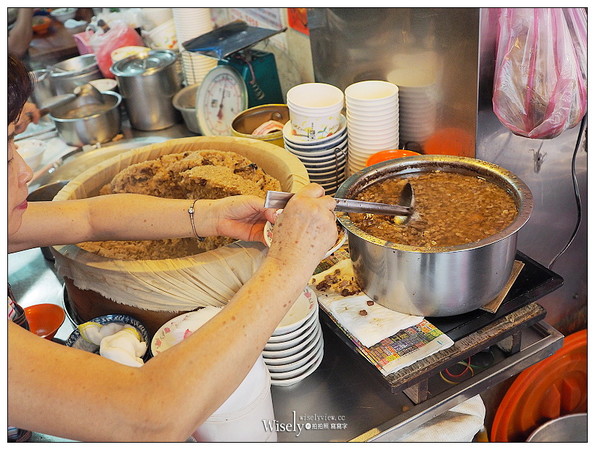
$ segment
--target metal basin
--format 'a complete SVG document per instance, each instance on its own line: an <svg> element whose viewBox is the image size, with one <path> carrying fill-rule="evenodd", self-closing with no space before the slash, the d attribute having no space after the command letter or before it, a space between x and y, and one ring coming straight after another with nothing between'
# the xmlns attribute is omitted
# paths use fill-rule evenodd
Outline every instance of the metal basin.
<svg viewBox="0 0 595 450"><path fill-rule="evenodd" d="M528 437L527 442L587 442L587 422L588 420L587 413L579 413L564 416L554 419L545 423L539 427Z"/></svg>
<svg viewBox="0 0 595 450"><path fill-rule="evenodd" d="M506 189L513 197L519 212L513 223L499 233L478 242L450 247L424 248L398 244L379 239L359 229L346 215L338 218L347 231L350 253L357 281L367 295L384 306L402 313L426 316L449 316L465 313L481 307L493 300L504 287L511 273L516 253L517 233L530 217L534 201L529 188L514 174L496 165L471 158L441 155L428 155L417 157L408 157L382 162L358 172L346 180L338 189L336 197L353 198L362 190L373 183L388 178L416 175L437 170L480 176Z"/></svg>
<svg viewBox="0 0 595 450"><path fill-rule="evenodd" d="M55 95L68 94L72 93L75 87L85 84L92 80L99 79L103 77L96 62L96 58L94 54L87 54L68 59L52 66L50 78L53 91Z"/></svg>
<svg viewBox="0 0 595 450"><path fill-rule="evenodd" d="M102 143L109 141L119 132L121 125L121 119L119 107L123 98L118 93L107 91L102 93L105 104L101 111L83 117L73 118L69 118L69 112L88 105L94 101L92 98L81 96L66 104L56 107L51 110L50 117L54 122L60 136L67 144L79 147L84 145Z"/></svg>

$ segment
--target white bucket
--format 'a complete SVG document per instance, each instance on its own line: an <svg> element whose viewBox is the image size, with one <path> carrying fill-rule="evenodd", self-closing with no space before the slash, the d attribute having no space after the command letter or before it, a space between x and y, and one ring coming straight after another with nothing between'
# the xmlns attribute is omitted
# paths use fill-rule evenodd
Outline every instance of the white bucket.
<svg viewBox="0 0 595 450"><path fill-rule="evenodd" d="M265 424L273 423L275 419L271 393L271 378L267 367L261 354L256 361L251 369L242 382L220 407L201 425L197 428L191 437L200 442L276 442L277 438L276 431L269 431ZM213 317L220 312L221 308L207 306L207 307L175 317L162 326L153 337L151 345L151 351L155 356L180 342L188 331L194 332Z"/></svg>
<svg viewBox="0 0 595 450"><path fill-rule="evenodd" d="M199 442L277 442L277 434L275 430L269 430L264 426L274 421L274 413L271 393L270 389L271 383L270 375L262 357L260 357L242 383L218 410L205 421L193 434L193 438Z"/></svg>

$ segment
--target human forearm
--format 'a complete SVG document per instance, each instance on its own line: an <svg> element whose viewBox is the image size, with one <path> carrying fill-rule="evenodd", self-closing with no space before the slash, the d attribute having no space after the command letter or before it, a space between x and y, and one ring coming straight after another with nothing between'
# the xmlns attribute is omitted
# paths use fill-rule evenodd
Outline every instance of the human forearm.
<svg viewBox="0 0 595 450"><path fill-rule="evenodd" d="M71 244L92 240L146 240L194 236L188 211L193 204L192 200L165 199L135 194L118 194L94 197L88 199L57 202L42 202L30 203L23 219L22 226L16 234L10 236L10 251L17 251L38 246ZM198 236L226 235L247 240L261 240L262 233L258 234L254 224L259 222L261 230L264 220L259 209L262 201L255 198L237 197L233 199L217 200L200 200L195 203L194 223ZM236 202L243 204L242 208L234 207L235 211L247 209L244 220L219 220L230 204ZM219 227L219 222L228 223L226 228Z"/></svg>

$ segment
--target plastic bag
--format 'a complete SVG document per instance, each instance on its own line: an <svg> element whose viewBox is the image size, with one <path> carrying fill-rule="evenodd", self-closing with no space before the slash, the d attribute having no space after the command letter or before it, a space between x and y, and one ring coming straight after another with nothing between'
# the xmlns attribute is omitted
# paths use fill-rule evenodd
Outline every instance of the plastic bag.
<svg viewBox="0 0 595 450"><path fill-rule="evenodd" d="M141 36L124 22L120 21L114 21L109 24L109 28L104 33L96 32L91 34L88 41L96 57L97 63L100 70L104 77L109 78L115 78L110 69L112 62L111 54L115 50L122 47L133 46L145 46Z"/></svg>
<svg viewBox="0 0 595 450"><path fill-rule="evenodd" d="M549 139L578 124L586 113L587 105L587 18L584 8L504 8L500 12L496 54L495 76L492 102L494 111L500 122L514 133L528 138Z"/></svg>

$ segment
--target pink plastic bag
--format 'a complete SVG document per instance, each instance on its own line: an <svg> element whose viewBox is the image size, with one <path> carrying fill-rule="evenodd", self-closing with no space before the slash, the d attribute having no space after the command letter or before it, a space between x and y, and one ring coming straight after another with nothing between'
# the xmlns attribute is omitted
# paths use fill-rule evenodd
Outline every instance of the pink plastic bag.
<svg viewBox="0 0 595 450"><path fill-rule="evenodd" d="M500 122L514 133L524 137L542 139L554 138L564 131L577 125L586 113L587 105L587 18L584 8L505 8L500 10L493 95L493 109Z"/></svg>
<svg viewBox="0 0 595 450"><path fill-rule="evenodd" d="M109 29L103 33L97 32L90 35L89 43L96 57L98 66L104 77L109 78L115 78L110 69L112 62L111 53L118 48L130 46L145 46L142 38L137 32L122 21L112 21L109 25Z"/></svg>

